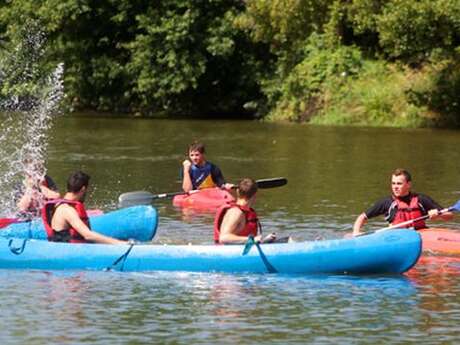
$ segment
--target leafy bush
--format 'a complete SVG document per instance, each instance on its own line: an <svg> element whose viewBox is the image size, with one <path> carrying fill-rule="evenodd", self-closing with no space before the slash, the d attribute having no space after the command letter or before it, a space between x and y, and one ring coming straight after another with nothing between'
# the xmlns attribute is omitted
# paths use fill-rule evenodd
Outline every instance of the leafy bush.
<svg viewBox="0 0 460 345"><path fill-rule="evenodd" d="M341 84L345 83L359 73L361 68L361 53L355 48L351 47L339 46L335 48L329 48L324 45L322 36L312 35L308 43L304 48L304 54L305 58L298 65L294 67L289 75L283 80L277 80L269 82L264 90L268 96L269 102L275 106L269 115L269 119L282 119L298 121L302 121L309 120L321 107L323 90L327 84Z"/></svg>

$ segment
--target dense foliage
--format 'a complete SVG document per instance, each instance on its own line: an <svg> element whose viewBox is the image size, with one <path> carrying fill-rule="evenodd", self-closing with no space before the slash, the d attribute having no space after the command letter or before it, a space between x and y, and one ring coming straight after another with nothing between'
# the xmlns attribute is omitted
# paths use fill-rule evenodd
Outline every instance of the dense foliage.
<svg viewBox="0 0 460 345"><path fill-rule="evenodd" d="M195 114L260 116L273 120L308 121L315 123L403 126L460 125L460 0L246 0L166 0L158 1L136 0L0 0L0 83L0 95L11 93L11 68L5 67L5 52L17 47L25 29L30 29L37 22L47 38L48 46L42 64L51 66L64 61L66 90L70 106L77 108L149 114L158 113L189 115Z"/></svg>

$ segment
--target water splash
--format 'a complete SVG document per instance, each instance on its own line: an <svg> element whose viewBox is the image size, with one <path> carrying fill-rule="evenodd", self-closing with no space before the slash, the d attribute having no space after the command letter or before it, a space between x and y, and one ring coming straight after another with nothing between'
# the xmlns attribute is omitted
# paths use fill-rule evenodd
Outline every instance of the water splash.
<svg viewBox="0 0 460 345"><path fill-rule="evenodd" d="M13 49L0 55L0 199L0 216L12 215L16 208L16 195L27 174L37 181L42 180L46 172L45 165L48 142L48 135L52 127L54 117L60 113L60 103L64 96L63 75L65 66L61 63L57 65L51 73L47 72L44 67L43 60L45 53L46 36L40 30L36 29L37 25L28 25L28 31L23 34L21 40Z"/></svg>

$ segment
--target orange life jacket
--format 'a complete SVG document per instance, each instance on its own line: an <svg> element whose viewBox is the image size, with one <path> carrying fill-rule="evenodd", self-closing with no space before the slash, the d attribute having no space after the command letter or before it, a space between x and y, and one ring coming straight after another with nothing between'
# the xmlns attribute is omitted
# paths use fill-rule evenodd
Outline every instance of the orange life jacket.
<svg viewBox="0 0 460 345"><path fill-rule="evenodd" d="M261 226L256 213L254 209L246 206L242 206L233 202L224 205L219 208L216 214L214 225L214 242L219 245L220 241L220 227L222 223L224 217L226 213L229 209L233 207L237 207L244 213L246 222L244 229L237 235L242 236L257 236L259 229L261 232Z"/></svg>
<svg viewBox="0 0 460 345"><path fill-rule="evenodd" d="M86 243L87 241L82 237L78 231L73 228L70 228L66 230L56 231L51 227L51 221L56 208L57 207L62 204L66 204L70 205L75 208L81 220L89 227L90 227L89 219L87 214L83 203L78 201L74 201L65 199L56 199L47 201L42 209L42 217L47 235L48 240L54 242Z"/></svg>
<svg viewBox="0 0 460 345"><path fill-rule="evenodd" d="M418 196L414 193L411 197L409 204L395 197L394 200L390 207L388 214L393 219L388 219L391 221L391 225L395 225L424 216L426 213L424 208L419 202ZM412 227L416 229L426 228L425 220L420 220L415 222L414 222L404 226L408 228Z"/></svg>

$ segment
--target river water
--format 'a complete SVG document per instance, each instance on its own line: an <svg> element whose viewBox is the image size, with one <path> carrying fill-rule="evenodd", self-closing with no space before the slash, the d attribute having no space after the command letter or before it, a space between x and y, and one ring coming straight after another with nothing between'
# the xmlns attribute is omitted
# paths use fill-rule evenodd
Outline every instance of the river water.
<svg viewBox="0 0 460 345"><path fill-rule="evenodd" d="M460 342L460 258L424 257L413 270L403 276L369 277L260 275L172 272L127 273L97 272L0 271L0 297L2 304L0 339L2 344L137 344L157 343L178 344L251 344L260 343L283 344L344 344L393 343L454 344ZM395 167L404 167L412 172L414 190L426 193L445 206L453 205L460 197L459 167L460 157L460 132L447 130L415 130L327 127L235 121L133 119L86 116L57 118L48 146L48 172L63 190L67 176L76 169L82 169L92 176L88 207L108 210L116 208L118 195L127 191L145 190L155 193L180 191L179 171L188 144L195 139L207 144L207 158L220 166L229 183L248 176L258 179L282 176L290 181L283 187L259 191L256 206L266 232L275 231L281 236L289 234L298 240L340 238L350 231L355 217L374 202L389 193L389 176ZM213 214L198 214L174 208L169 199L155 202L161 217L155 243L211 243ZM381 219L369 222L368 229L381 228L386 224ZM460 229L459 217L445 226Z"/></svg>

